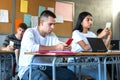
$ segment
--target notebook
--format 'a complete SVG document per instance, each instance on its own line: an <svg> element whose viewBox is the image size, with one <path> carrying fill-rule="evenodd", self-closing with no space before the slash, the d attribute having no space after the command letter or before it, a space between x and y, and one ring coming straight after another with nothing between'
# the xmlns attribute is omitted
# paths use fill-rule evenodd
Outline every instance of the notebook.
<svg viewBox="0 0 120 80"><path fill-rule="evenodd" d="M92 49L92 52L107 52L108 51L102 39L100 38L87 38L88 41Z"/></svg>

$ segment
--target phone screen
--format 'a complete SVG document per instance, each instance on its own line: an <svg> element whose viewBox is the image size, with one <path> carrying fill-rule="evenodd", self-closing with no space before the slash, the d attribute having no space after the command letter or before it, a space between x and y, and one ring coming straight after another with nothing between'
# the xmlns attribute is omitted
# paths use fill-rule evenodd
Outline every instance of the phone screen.
<svg viewBox="0 0 120 80"><path fill-rule="evenodd" d="M110 29L111 27L111 22L107 22L106 24L106 28Z"/></svg>

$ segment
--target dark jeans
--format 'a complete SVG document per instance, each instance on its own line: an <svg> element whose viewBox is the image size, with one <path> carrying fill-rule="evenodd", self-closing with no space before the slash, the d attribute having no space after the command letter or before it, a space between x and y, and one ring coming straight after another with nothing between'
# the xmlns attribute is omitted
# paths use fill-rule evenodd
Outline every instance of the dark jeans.
<svg viewBox="0 0 120 80"><path fill-rule="evenodd" d="M77 80L76 76L75 75L71 70L61 67L56 67L56 79L59 80ZM45 74L52 80L52 67L47 67L45 71L44 69Z"/></svg>
<svg viewBox="0 0 120 80"><path fill-rule="evenodd" d="M45 73L38 69L33 69L32 72L31 80L49 80L47 76L45 75L47 74L43 74ZM29 80L29 70L27 70L23 76L21 80Z"/></svg>
<svg viewBox="0 0 120 80"><path fill-rule="evenodd" d="M39 68L35 69L32 70L32 80L48 80L52 80L52 67L46 67L46 70L40 70ZM77 80L76 76L75 75L71 70L64 68L60 67L56 67L56 79L59 80ZM29 70L27 70L24 75L22 79L23 80L28 80L29 78ZM48 79L48 78L49 78L50 79Z"/></svg>

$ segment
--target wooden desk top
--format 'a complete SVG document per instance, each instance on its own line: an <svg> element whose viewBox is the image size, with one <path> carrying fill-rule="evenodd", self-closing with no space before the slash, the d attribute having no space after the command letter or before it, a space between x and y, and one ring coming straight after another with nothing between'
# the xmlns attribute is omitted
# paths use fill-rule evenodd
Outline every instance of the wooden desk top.
<svg viewBox="0 0 120 80"><path fill-rule="evenodd" d="M0 54L9 54L16 53L14 51L10 51L0 50Z"/></svg>
<svg viewBox="0 0 120 80"><path fill-rule="evenodd" d="M45 53L31 52L25 52L25 54L32 55L46 56L102 56L109 55L107 56L112 55L120 55L120 51L116 51L114 52L78 52L72 53L74 52L67 53L69 52L65 53L63 52L59 53L55 53L49 52Z"/></svg>

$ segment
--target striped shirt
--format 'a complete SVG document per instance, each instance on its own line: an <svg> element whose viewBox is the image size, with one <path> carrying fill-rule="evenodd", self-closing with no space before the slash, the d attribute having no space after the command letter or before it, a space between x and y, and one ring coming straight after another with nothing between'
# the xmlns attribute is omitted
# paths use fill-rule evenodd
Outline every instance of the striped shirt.
<svg viewBox="0 0 120 80"><path fill-rule="evenodd" d="M16 49L20 49L21 44L21 40L17 39L15 35L16 34L12 34L7 36L6 37L3 43L3 46L8 46L10 43L10 41L14 42L14 51Z"/></svg>

